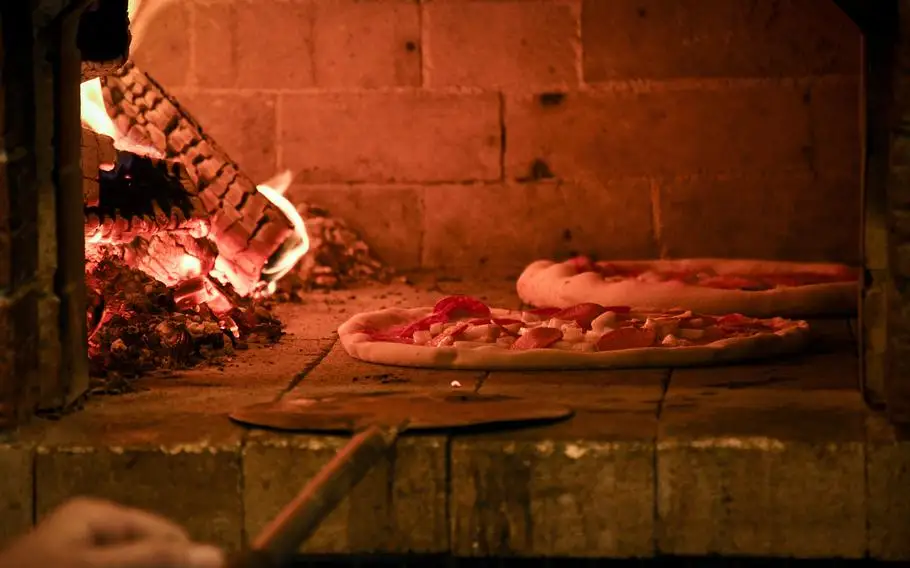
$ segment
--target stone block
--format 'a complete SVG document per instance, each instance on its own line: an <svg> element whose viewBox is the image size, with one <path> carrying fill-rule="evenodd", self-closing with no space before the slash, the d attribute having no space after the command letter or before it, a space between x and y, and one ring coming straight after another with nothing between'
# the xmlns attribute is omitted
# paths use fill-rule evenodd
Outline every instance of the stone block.
<svg viewBox="0 0 910 568"><path fill-rule="evenodd" d="M4 472L0 482L0 546L31 528L33 522L34 506L34 486L33 467L35 455L33 447L25 444L11 443L1 443L0 448L0 469Z"/></svg>
<svg viewBox="0 0 910 568"><path fill-rule="evenodd" d="M836 178L814 177L807 175L777 175L771 176L726 177L715 179L701 177L673 179L659 182L657 207L659 211L661 250L670 257L683 258L690 257L755 258L844 262L854 264L860 260L860 212L858 208L860 187L858 175Z"/></svg>
<svg viewBox="0 0 910 568"><path fill-rule="evenodd" d="M810 125L810 141L803 150L811 171L817 175L830 173L845 174L858 185L861 174L861 159L863 154L861 125L865 124L864 109L861 105L861 94L863 87L857 76L829 80L822 80L810 85L804 96L808 98ZM857 197L851 203L852 207L857 207L856 203L861 203L861 199Z"/></svg>
<svg viewBox="0 0 910 568"><path fill-rule="evenodd" d="M906 489L910 480L910 436L905 428L894 428L883 415L872 415L867 422L867 447L866 454L868 503L867 503L869 551L871 557L879 560L898 561L910 561L910 541L907 537L907 529L910 525L910 497Z"/></svg>
<svg viewBox="0 0 910 568"><path fill-rule="evenodd" d="M654 452L658 407L666 370L643 370L639 371L491 373L482 386L480 393L514 395L564 404L577 411L569 421L508 432L454 436L451 443L451 541L453 554L469 556L641 557L653 554Z"/></svg>
<svg viewBox="0 0 910 568"><path fill-rule="evenodd" d="M250 94L240 93L220 93L208 91L185 91L176 90L175 95L182 106L197 120L204 130L256 184L267 181L278 173L276 144L277 136L276 95L263 93Z"/></svg>
<svg viewBox="0 0 910 568"><path fill-rule="evenodd" d="M830 176L840 173L857 176L859 158L856 85L852 80L812 86L784 83L755 83L719 86L711 89L692 86L669 89L647 88L581 93L506 96L505 125L508 140L505 156L506 175L510 179L533 177L535 171L546 171L558 179L614 179L619 177L782 172L825 173Z"/></svg>
<svg viewBox="0 0 910 568"><path fill-rule="evenodd" d="M39 518L67 499L78 496L94 496L157 512L183 524L194 537L236 550L241 546L242 529L240 440L243 430L229 422L226 414L241 400L245 403L257 402L257 396L230 388L193 385L191 380L175 380L171 386L159 382L152 390L120 396L115 399L93 401L83 410L47 426L37 452L35 471L37 501L36 506ZM259 388L259 402L267 394Z"/></svg>
<svg viewBox="0 0 910 568"><path fill-rule="evenodd" d="M653 233L650 183L643 179L576 183L555 181L521 184L427 187L424 192L424 238L422 261L424 267L454 273L476 273L478 269L486 273L518 273L527 263L543 258L561 258L576 254L589 254L609 258L641 258L655 256L657 251Z"/></svg>
<svg viewBox="0 0 910 568"><path fill-rule="evenodd" d="M358 185L319 187L300 185L293 185L286 194L293 203L307 202L326 208L334 217L344 220L353 230L357 231L380 259L396 269L403 270L416 269L420 264L420 254L423 238L423 189L412 187L366 186Z"/></svg>
<svg viewBox="0 0 910 568"><path fill-rule="evenodd" d="M241 465L239 448L212 448L203 442L196 445L161 448L90 447L86 446L54 447L39 447L36 463L37 508L39 519L67 500L77 496L93 496L152 511L170 518L183 525L194 538L223 546L230 550L239 550L242 542Z"/></svg>
<svg viewBox="0 0 910 568"><path fill-rule="evenodd" d="M70 498L82 495L99 497L157 512L183 525L196 538L237 550L242 546L243 531L241 443L245 430L229 421L228 414L239 406L273 400L305 364L304 359L320 356L318 340L311 345L299 341L289 346L277 346L272 356L282 362L267 364L258 348L240 353L235 363L220 371L209 368L186 371L173 376L138 379L134 384L138 392L89 400L83 409L56 422L45 423L35 459L36 507L39 517Z"/></svg>
<svg viewBox="0 0 910 568"><path fill-rule="evenodd" d="M379 388L384 391L422 391L447 391L454 380L459 381L465 389L471 389L487 374L482 371L433 370L404 367L394 367L363 362L349 356L340 342L336 342L329 353L312 369L308 371L294 389L290 391L289 396L313 396L331 393L372 392ZM432 301L422 305L432 305ZM382 309L378 305L372 309Z"/></svg>
<svg viewBox="0 0 910 568"><path fill-rule="evenodd" d="M280 88L304 88L314 86L313 41L313 10L311 2L302 2L241 0L229 3L209 0L199 0L195 5L195 69L197 84L204 87L273 89Z"/></svg>
<svg viewBox="0 0 910 568"><path fill-rule="evenodd" d="M446 551L446 440L441 437L409 436L400 439L388 457L376 465L327 518L301 549L304 553L436 553ZM334 455L348 439L335 436L285 435L255 431L244 449L244 502L247 534L253 537L275 516Z"/></svg>
<svg viewBox="0 0 910 568"><path fill-rule="evenodd" d="M500 179L499 157L501 144L499 98L494 94L446 94L423 92L363 92L355 93L288 94L280 97L281 117L279 142L282 148L281 168L291 168L298 174L297 181L306 183L347 182L424 182L469 181Z"/></svg>
<svg viewBox="0 0 910 568"><path fill-rule="evenodd" d="M143 70L148 73L168 89L187 85L190 81L190 65L191 43L193 36L190 11L194 9L189 2L160 2L143 5L131 25L132 41L129 57Z"/></svg>
<svg viewBox="0 0 910 568"><path fill-rule="evenodd" d="M788 0L772 3L756 3L745 0L702 0L668 3L658 0L623 0L615 1L585 0L583 6L582 31L585 79L590 82L629 79L665 79L687 77L767 77L836 74L859 74L860 34L858 28L834 3L821 0Z"/></svg>
<svg viewBox="0 0 910 568"><path fill-rule="evenodd" d="M313 61L315 82L318 87L339 88L351 87L370 88L393 86L421 86L421 40L419 4L412 0L388 0L377 2L360 2L352 0L314 2L313 47Z"/></svg>
<svg viewBox="0 0 910 568"><path fill-rule="evenodd" d="M703 555L861 558L865 553L866 498L864 488L864 424L866 412L861 396L854 390L820 390L806 391L761 387L728 389L676 387L673 376L661 413L657 455L658 551L665 555Z"/></svg>
<svg viewBox="0 0 910 568"><path fill-rule="evenodd" d="M579 5L571 1L549 2L505 1L443 2L428 2L424 9L424 29L429 43L425 46L426 68L426 84L433 87L460 86L500 89L554 88L563 89L577 86L579 80L576 60Z"/></svg>
<svg viewBox="0 0 910 568"><path fill-rule="evenodd" d="M867 270L868 278L862 299L860 324L863 372L862 377L863 390L868 402L877 405L883 405L886 401L885 385L886 381L886 359L888 340L886 291L889 280L889 275L886 269Z"/></svg>

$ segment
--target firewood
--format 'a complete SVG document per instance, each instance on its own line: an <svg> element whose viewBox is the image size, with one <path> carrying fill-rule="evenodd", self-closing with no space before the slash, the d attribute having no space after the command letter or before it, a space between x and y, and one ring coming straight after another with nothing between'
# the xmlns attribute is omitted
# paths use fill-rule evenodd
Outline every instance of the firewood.
<svg viewBox="0 0 910 568"><path fill-rule="evenodd" d="M153 79L135 66L134 62L129 62L113 74L101 79L107 111L120 131L137 144L149 145L159 150L166 160L181 163L197 193L202 210L210 214L211 237L218 247L220 261L228 264L228 269L241 277L231 281L240 293L247 293L242 281L255 282L268 260L297 242L288 238L292 230L288 219L256 189L256 185L203 130L195 119ZM312 204L300 203L296 206L306 223L310 241L310 251L281 286L285 297L293 298L299 291L314 288L333 288L371 280L387 281L393 273L373 255L366 242L342 220L331 216L327 210Z"/></svg>
<svg viewBox="0 0 910 568"><path fill-rule="evenodd" d="M112 166L116 163L116 152L112 139L106 136L101 135L87 128L82 128L82 145L81 161L83 180L84 203L89 207L98 205L100 187L98 179L100 169L108 164Z"/></svg>
<svg viewBox="0 0 910 568"><path fill-rule="evenodd" d="M130 49L131 39L129 28L128 0L97 0L91 3L83 0L82 4L87 4L80 17L76 40L81 56L81 81L85 81L112 73L126 61Z"/></svg>
<svg viewBox="0 0 910 568"><path fill-rule="evenodd" d="M222 263L228 268L224 271L238 292L245 295L250 292L269 260L292 234L292 228L287 218L258 192L256 186L212 139L205 135L197 122L149 76L137 68L134 63L128 62L112 75L102 78L103 92L108 112L120 132L150 140L164 155L165 159L179 161L186 170L206 211L211 215L211 230L209 237L216 245Z"/></svg>
<svg viewBox="0 0 910 568"><path fill-rule="evenodd" d="M100 62L92 61L83 61L81 65L81 81L84 82L96 78L105 76L111 74L121 67L126 60L125 56L114 60Z"/></svg>

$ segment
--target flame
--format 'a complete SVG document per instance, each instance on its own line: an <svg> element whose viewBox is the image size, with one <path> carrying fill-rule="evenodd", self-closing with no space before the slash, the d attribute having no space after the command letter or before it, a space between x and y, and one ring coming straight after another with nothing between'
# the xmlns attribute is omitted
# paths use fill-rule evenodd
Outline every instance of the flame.
<svg viewBox="0 0 910 568"><path fill-rule="evenodd" d="M117 136L116 128L112 120L108 115L105 106L101 85L100 78L96 78L83 82L80 87L81 93L81 117L83 125L99 134L109 137L116 140Z"/></svg>
<svg viewBox="0 0 910 568"><path fill-rule="evenodd" d="M273 265L265 267L261 273L269 280L267 290L270 295L275 291L277 281L287 274L308 251L310 246L305 222L294 206L284 195L293 178L291 171L284 171L264 183L257 186L258 191L286 216L293 228L299 242L284 253Z"/></svg>
<svg viewBox="0 0 910 568"><path fill-rule="evenodd" d="M118 129L106 110L100 78L95 78L84 82L80 84L81 107L81 121L84 126L99 134L113 139L114 147L118 150L131 152L138 155L159 159L164 158L164 154L156 148L139 143L134 142Z"/></svg>

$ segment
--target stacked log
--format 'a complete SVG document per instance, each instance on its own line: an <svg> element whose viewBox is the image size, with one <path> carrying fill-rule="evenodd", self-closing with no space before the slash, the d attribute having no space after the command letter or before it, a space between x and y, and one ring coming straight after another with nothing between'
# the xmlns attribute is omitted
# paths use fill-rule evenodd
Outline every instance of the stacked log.
<svg viewBox="0 0 910 568"><path fill-rule="evenodd" d="M241 295L249 294L257 283L264 267L292 235L293 229L286 217L257 190L256 186L215 142L204 134L198 123L150 77L137 68L134 63L128 62L115 73L101 79L106 107L118 130L133 140L147 140L164 155L164 159L180 162L195 187L202 210L208 217L211 230L208 237L216 244L225 275Z"/></svg>
<svg viewBox="0 0 910 568"><path fill-rule="evenodd" d="M204 131L196 120L150 76L143 72L131 61L114 73L101 79L107 111L119 131L136 143L149 145L159 150L166 160L178 161L184 168L195 188L204 212L210 216L211 237L218 247L219 259L231 262L231 269L246 279L257 278L269 259L289 247L296 245L296 240L287 241L291 233L290 221L256 189L256 185ZM293 298L294 292L315 288L336 288L362 281L387 280L392 273L373 254L365 241L342 220L331 216L328 211L315 205L303 203L296 206L306 223L311 245L310 251L281 287ZM232 281L240 293L246 290Z"/></svg>

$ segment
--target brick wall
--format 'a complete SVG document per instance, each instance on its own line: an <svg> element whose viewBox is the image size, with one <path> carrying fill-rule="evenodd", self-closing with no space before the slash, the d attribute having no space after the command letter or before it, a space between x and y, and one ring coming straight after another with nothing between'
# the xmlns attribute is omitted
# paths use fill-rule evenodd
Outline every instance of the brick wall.
<svg viewBox="0 0 910 568"><path fill-rule="evenodd" d="M859 32L830 0L190 0L168 4L150 19L134 53L137 62L174 92L254 178L264 180L283 167L297 174L290 196L321 203L362 231L381 256L398 267L513 268L536 258L580 252L612 257L707 255L857 261L859 254Z"/></svg>

